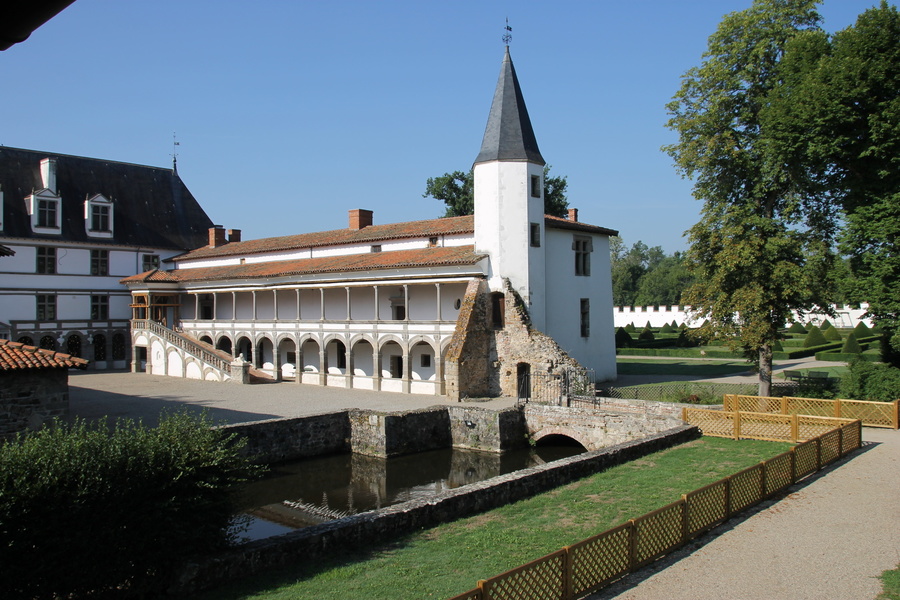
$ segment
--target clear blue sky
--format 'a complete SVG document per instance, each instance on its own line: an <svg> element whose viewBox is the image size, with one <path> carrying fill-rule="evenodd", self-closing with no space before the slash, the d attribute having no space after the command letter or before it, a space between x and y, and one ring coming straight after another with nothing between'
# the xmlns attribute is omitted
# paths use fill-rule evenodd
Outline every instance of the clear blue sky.
<svg viewBox="0 0 900 600"><path fill-rule="evenodd" d="M158 166L171 166L173 132L178 133L178 172L216 224L243 230L246 239L347 227L348 209L371 208L376 224L439 217L444 205L422 196L427 177L470 168L479 149L503 53L501 38L506 17L514 30L510 48L542 154L558 175L568 175L570 206L580 208L580 221L618 229L628 246L638 240L670 252L686 248L682 233L698 219L700 205L659 147L675 140L667 129L665 105L678 88L681 74L699 62L708 38L725 13L749 7L750 0L524 2L520 1L393 1L78 0L23 42L0 54L0 66L5 82L0 104L2 145ZM829 0L820 7L828 31L844 29L877 0Z"/></svg>

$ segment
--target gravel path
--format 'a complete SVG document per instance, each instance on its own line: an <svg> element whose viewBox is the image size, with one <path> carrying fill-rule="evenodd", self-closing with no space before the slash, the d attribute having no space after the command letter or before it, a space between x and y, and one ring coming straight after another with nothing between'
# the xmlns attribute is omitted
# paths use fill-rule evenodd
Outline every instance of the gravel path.
<svg viewBox="0 0 900 600"><path fill-rule="evenodd" d="M864 448L789 489L786 496L762 504L747 515L725 524L685 548L614 585L591 596L590 600L745 600L768 599L819 600L873 600L881 590L879 575L885 570L896 568L900 562L900 431L864 427Z"/></svg>

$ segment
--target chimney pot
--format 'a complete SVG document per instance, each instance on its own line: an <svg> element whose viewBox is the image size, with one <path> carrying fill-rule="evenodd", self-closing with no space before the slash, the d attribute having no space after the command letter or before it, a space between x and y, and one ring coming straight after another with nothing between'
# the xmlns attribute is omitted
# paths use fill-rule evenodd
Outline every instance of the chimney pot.
<svg viewBox="0 0 900 600"><path fill-rule="evenodd" d="M225 245L227 242L225 229L221 226L214 226L208 230L209 232L209 246L215 248Z"/></svg>
<svg viewBox="0 0 900 600"><path fill-rule="evenodd" d="M228 243L237 242L241 241L241 229L227 229L228 239Z"/></svg>
<svg viewBox="0 0 900 600"><path fill-rule="evenodd" d="M49 190L55 194L57 193L57 158L43 158L40 163L40 169L43 187Z"/></svg>
<svg viewBox="0 0 900 600"><path fill-rule="evenodd" d="M567 219L571 221L576 222L578 221L578 209L576 208L569 208L568 211Z"/></svg>
<svg viewBox="0 0 900 600"><path fill-rule="evenodd" d="M373 224L373 211L364 209L354 209L349 211L349 228L353 230L360 230Z"/></svg>

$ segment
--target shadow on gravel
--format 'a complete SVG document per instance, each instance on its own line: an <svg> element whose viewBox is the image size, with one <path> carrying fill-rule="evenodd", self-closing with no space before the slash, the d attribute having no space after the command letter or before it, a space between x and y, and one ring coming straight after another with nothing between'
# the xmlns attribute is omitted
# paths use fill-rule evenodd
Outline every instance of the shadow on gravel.
<svg viewBox="0 0 900 600"><path fill-rule="evenodd" d="M756 515L767 510L780 501L794 494L860 455L873 449L882 443L863 441L860 449L840 459L784 490L748 509L699 537L692 540L670 554L590 595L585 597L585 600L612 600L636 587L640 583L680 561L710 542Z"/></svg>

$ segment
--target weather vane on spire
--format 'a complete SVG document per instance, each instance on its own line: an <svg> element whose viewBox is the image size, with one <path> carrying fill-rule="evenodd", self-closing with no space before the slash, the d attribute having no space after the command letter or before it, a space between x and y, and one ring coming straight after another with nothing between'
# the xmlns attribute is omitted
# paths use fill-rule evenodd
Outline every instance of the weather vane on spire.
<svg viewBox="0 0 900 600"><path fill-rule="evenodd" d="M507 17L506 19L505 32L501 38L505 45L508 46L512 38L511 33L512 29L509 25Z"/></svg>
<svg viewBox="0 0 900 600"><path fill-rule="evenodd" d="M173 161L173 170L177 172L177 147L180 143L177 139L176 134L177 133L173 132L173 151L172 155Z"/></svg>

